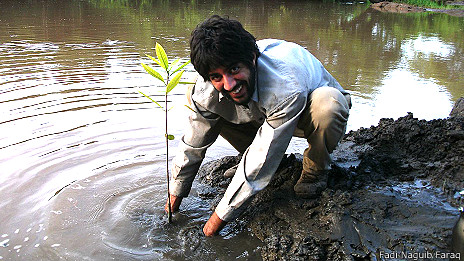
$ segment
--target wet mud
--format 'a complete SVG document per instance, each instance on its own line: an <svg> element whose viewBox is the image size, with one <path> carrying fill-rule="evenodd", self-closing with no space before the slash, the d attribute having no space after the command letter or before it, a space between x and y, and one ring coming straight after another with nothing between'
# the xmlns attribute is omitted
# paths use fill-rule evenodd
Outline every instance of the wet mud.
<svg viewBox="0 0 464 261"><path fill-rule="evenodd" d="M453 117L428 121L415 119L412 113L398 119L382 119L377 126L352 131L346 135L333 155L334 161L330 175L328 187L319 199L309 200L301 199L295 196L293 188L301 172L301 155L286 155L269 186L254 197L247 209L239 219L227 225L223 233L232 234L247 231L263 243L259 250L262 260L388 260L448 260L453 252L451 245L453 227L460 215L458 208L460 202L459 193L464 187L464 116L457 112ZM224 158L204 164L198 175L200 185L198 191L199 196L210 203L212 211L221 198L231 178L223 178L224 171L239 162L241 156Z"/></svg>
<svg viewBox="0 0 464 261"><path fill-rule="evenodd" d="M418 7L401 3L388 2L386 1L384 2L380 2L372 4L371 7L372 8L379 11L384 12L402 13L421 12L426 12L427 10L426 8Z"/></svg>

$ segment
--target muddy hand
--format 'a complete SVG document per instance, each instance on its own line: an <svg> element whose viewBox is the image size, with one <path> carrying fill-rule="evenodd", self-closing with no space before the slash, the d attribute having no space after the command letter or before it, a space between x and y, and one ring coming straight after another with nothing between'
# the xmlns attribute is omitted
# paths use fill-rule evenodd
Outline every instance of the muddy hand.
<svg viewBox="0 0 464 261"><path fill-rule="evenodd" d="M178 197L173 195L170 195L171 207L171 212L174 212L178 211L181 204L183 198L182 197ZM166 214L168 211L169 201L168 199L165 205L165 210Z"/></svg>
<svg viewBox="0 0 464 261"><path fill-rule="evenodd" d="M211 237L218 234L221 229L228 223L220 219L216 213L215 211L212 216L210 218L205 225L203 229L203 233L208 237Z"/></svg>

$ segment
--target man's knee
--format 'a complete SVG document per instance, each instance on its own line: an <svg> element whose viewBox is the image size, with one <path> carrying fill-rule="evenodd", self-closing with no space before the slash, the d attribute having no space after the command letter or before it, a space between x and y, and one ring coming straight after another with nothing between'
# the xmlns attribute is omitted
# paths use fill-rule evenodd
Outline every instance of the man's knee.
<svg viewBox="0 0 464 261"><path fill-rule="evenodd" d="M310 98L310 111L312 123L315 124L316 129L323 129L330 128L333 124L338 125L338 127L342 127L339 125L345 125L348 119L349 113L349 106L347 98L338 90L332 87L321 87L313 91Z"/></svg>

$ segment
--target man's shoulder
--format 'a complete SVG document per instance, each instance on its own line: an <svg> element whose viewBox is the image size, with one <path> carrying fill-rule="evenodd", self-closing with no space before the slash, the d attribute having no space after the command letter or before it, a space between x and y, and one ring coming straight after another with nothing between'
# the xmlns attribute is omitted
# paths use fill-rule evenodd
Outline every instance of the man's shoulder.
<svg viewBox="0 0 464 261"><path fill-rule="evenodd" d="M296 43L290 42L284 40L274 39L264 39L262 40L258 40L257 43L259 49L261 54L269 55L274 56L280 56L285 57L283 56L289 53L296 52L298 52L296 53L303 52L309 54L310 54L305 48L300 45Z"/></svg>
<svg viewBox="0 0 464 261"><path fill-rule="evenodd" d="M261 52L265 51L267 47L271 48L279 45L287 41L276 39L262 39L257 41L256 42L256 43L260 51Z"/></svg>
<svg viewBox="0 0 464 261"><path fill-rule="evenodd" d="M320 61L305 48L295 43L282 40L272 39L265 39L257 41L258 46L260 50L260 56L257 60L261 63L264 63L272 67L272 65L280 68L278 71L282 72L281 68L282 69L289 71L301 73L301 71L306 71L306 70L315 66L320 66Z"/></svg>
<svg viewBox="0 0 464 261"><path fill-rule="evenodd" d="M311 74L314 68L320 68L319 61L304 48L298 44L282 40L270 39L258 40L261 53L258 59L258 77L259 85L264 88L269 88L274 87L278 89L285 85L287 91L300 91L302 88L307 90L306 82L311 79ZM290 89L297 88L294 90Z"/></svg>

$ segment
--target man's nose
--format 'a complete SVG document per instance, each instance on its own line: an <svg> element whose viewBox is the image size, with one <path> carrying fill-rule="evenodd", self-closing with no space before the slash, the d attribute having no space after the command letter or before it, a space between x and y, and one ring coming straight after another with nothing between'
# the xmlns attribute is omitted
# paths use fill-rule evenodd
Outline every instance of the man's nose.
<svg viewBox="0 0 464 261"><path fill-rule="evenodd" d="M227 91L232 91L234 88L236 84L236 81L232 75L225 75L223 79L224 79L224 89Z"/></svg>

